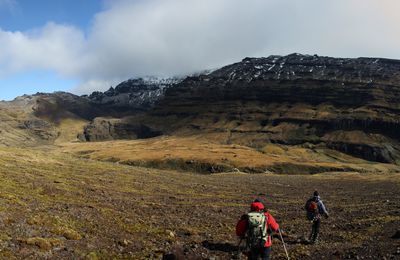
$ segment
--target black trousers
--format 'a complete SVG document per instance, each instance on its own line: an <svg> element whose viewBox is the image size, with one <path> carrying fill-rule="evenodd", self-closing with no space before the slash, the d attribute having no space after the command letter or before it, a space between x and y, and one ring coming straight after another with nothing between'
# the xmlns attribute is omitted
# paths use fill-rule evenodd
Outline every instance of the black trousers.
<svg viewBox="0 0 400 260"><path fill-rule="evenodd" d="M312 224L312 228L310 236L310 238L309 238L311 242L313 242L317 241L319 234L320 227L321 221L321 219L320 218L316 218L316 220L315 218Z"/></svg>
<svg viewBox="0 0 400 260"><path fill-rule="evenodd" d="M268 260L270 259L271 247L264 247L262 248L256 248L251 250L249 255L248 258L250 260Z"/></svg>

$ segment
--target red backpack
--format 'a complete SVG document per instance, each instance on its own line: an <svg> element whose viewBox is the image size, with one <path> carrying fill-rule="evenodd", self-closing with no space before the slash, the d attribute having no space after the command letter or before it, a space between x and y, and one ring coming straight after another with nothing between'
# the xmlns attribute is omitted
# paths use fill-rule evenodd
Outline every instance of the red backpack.
<svg viewBox="0 0 400 260"><path fill-rule="evenodd" d="M318 211L318 205L316 201L312 198L308 200L306 204L305 208L307 211L308 212L313 213L317 213Z"/></svg>

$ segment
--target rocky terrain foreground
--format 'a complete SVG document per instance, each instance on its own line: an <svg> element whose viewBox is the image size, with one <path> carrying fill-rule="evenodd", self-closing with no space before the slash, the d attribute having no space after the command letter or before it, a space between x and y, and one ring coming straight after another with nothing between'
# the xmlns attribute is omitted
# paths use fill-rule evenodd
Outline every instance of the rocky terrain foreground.
<svg viewBox="0 0 400 260"><path fill-rule="evenodd" d="M397 259L400 255L399 225L400 217L400 178L398 174L379 174L333 173L308 176L300 175L253 174L233 173L207 175L136 167L80 158L51 147L37 149L0 148L0 201L1 213L0 259L160 259L164 256L175 256L181 259L230 259L236 257L238 241L234 234L235 224L239 217L248 210L249 204L256 197L262 198L285 232L285 238L291 259ZM309 227L303 207L305 201L315 188L319 190L332 216L323 220L320 245L308 245L304 238L308 235ZM273 259L286 259L279 239L274 237Z"/></svg>

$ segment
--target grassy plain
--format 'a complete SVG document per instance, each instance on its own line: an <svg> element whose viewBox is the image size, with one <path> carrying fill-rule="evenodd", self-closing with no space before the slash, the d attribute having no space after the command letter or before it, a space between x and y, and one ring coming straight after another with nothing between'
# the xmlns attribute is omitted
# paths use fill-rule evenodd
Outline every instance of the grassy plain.
<svg viewBox="0 0 400 260"><path fill-rule="evenodd" d="M204 173L210 173L236 171L251 173L268 173L305 174L327 172L395 172L400 171L400 167L391 164L375 163L356 158L334 150L323 148L307 148L300 146L288 146L271 143L257 149L243 145L233 144L225 144L218 141L218 135L205 136L189 136L185 137L165 136L149 139L96 142L85 143L79 142L72 142L61 144L62 150L74 154L78 157L103 161L108 161L137 166L141 166L165 169L181 170Z"/></svg>
<svg viewBox="0 0 400 260"><path fill-rule="evenodd" d="M236 222L241 215L247 211L250 201L257 197L264 199L268 208L287 233L288 248L292 259L322 259L374 256L374 259L396 257L399 250L399 240L390 238L400 227L400 178L393 168L380 164L369 164L372 170L359 172L330 172L312 175L252 174L242 173L249 165L263 168L271 163L280 162L285 156L289 162L301 162L301 156L314 156L323 163L323 156L307 150L286 150L282 147L267 147L268 151L255 151L243 146L231 145L222 146L194 139L160 139L142 141L122 141L95 143L74 143L30 149L0 147L0 226L2 231L0 238L0 259L160 259L164 253L173 252L186 258L207 259L213 257L220 259L230 259L235 255L237 241L234 232ZM332 216L322 223L322 243L315 246L306 245L303 238L308 235L309 223L304 219L303 203L315 188L319 190ZM240 171L209 174L208 170L195 173L180 166L191 160L197 160L212 166L224 162L227 170L236 168ZM134 161L150 162L163 159L167 154L179 164L149 165L153 168L136 167ZM274 239L273 254L276 259L284 259L284 252L278 239ZM355 158L353 168L366 169L367 162ZM339 165L349 166L344 155L337 154Z"/></svg>

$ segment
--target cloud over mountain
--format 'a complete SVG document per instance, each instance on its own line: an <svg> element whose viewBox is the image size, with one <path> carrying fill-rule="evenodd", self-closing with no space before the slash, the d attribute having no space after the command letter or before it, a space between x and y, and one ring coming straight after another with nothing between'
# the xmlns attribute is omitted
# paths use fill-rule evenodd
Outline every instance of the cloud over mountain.
<svg viewBox="0 0 400 260"><path fill-rule="evenodd" d="M25 32L0 30L0 76L35 69L52 70L63 76L80 80L81 84L74 90L78 93L85 93L98 89L103 90L116 83L129 77L153 74L163 76L187 73L218 66L239 60L246 56L263 56L296 52L346 57L373 56L400 58L400 51L398 47L400 43L400 18L395 11L400 9L400 2L393 0L374 1L370 0L342 0L327 2L312 0L304 2L285 0L252 0L248 1L230 0L161 0L139 1L118 0L106 2L105 9L93 17L92 27L86 34L79 28L63 24L48 23L42 27ZM10 1L0 0L0 6Z"/></svg>

